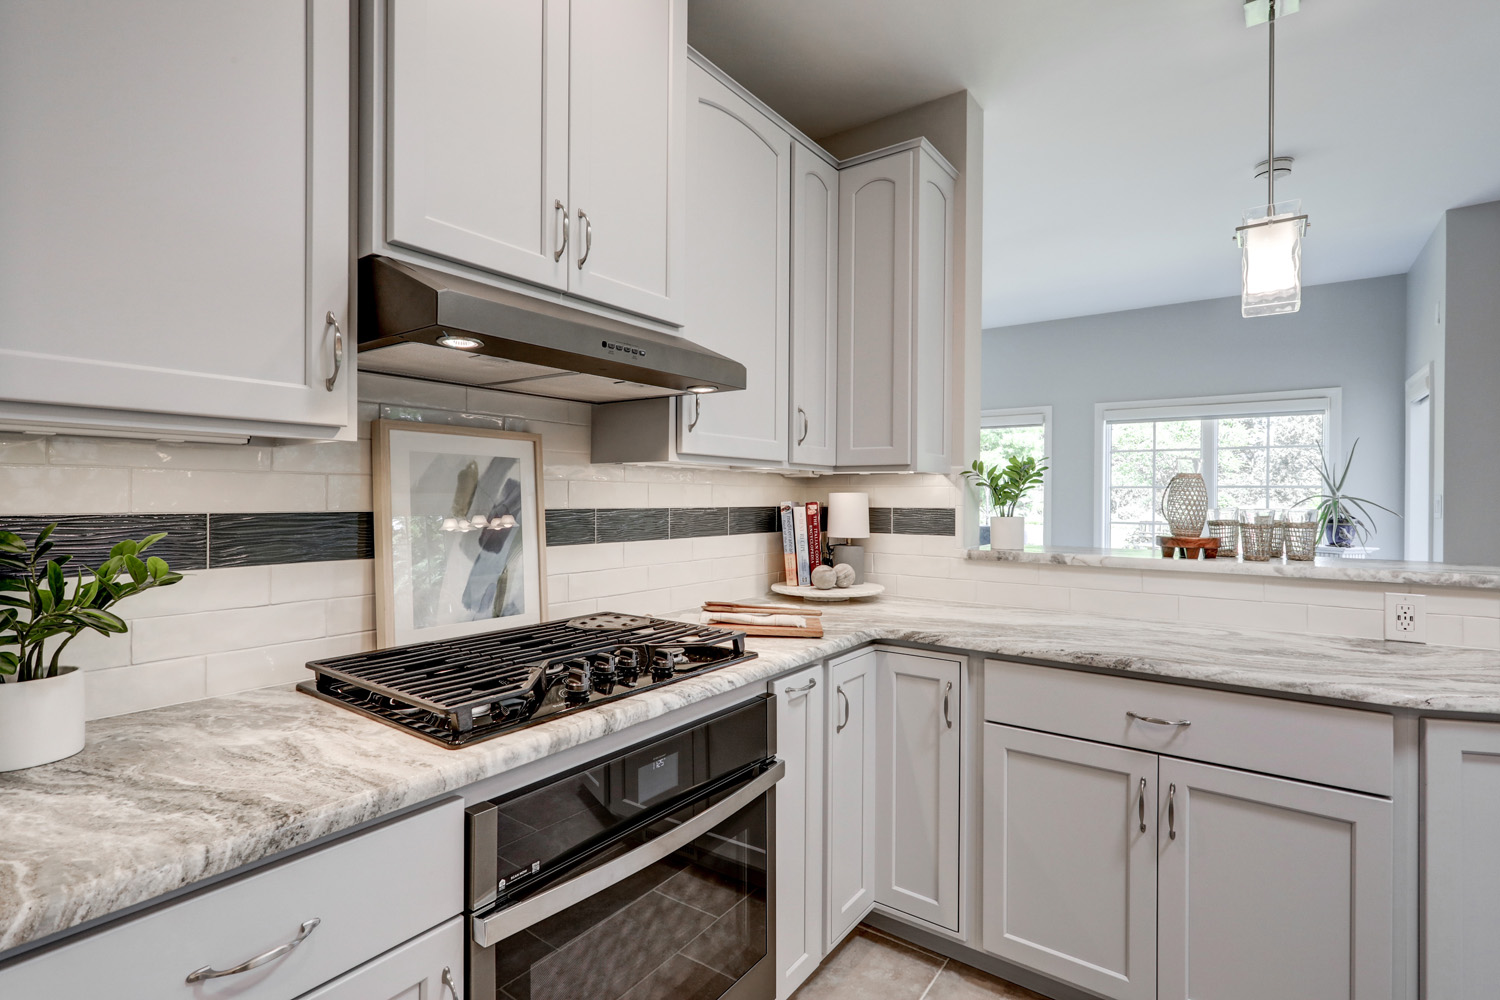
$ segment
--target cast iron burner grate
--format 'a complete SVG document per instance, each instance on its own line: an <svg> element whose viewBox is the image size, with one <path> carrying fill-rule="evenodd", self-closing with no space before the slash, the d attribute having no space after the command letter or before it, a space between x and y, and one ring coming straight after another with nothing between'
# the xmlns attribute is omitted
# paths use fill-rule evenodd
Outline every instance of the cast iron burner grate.
<svg viewBox="0 0 1500 1000"><path fill-rule="evenodd" d="M367 715L447 747L460 747L756 656L745 649L743 632L638 616L599 614L483 634L423 643L308 662L317 679L299 684L298 689Z"/></svg>

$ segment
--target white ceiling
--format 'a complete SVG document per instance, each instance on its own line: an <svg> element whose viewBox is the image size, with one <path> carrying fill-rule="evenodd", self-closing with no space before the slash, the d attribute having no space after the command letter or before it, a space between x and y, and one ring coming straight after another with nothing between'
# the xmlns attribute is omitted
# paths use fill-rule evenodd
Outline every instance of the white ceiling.
<svg viewBox="0 0 1500 1000"><path fill-rule="evenodd" d="M1265 157L1266 28L1245 29L1238 0L1164 0L1106 3L1098 0L691 0L690 41L806 133L819 137L967 87L985 109L984 324L988 327L1239 294L1239 254L1230 238L1244 208L1264 201L1264 184L1252 179L1252 166ZM1301 197L1313 226L1303 250L1304 282L1310 285L1407 271L1445 209L1500 198L1500 3L1490 0L1303 0L1302 11L1278 25L1278 154L1297 158L1293 177L1278 186L1277 198Z"/></svg>

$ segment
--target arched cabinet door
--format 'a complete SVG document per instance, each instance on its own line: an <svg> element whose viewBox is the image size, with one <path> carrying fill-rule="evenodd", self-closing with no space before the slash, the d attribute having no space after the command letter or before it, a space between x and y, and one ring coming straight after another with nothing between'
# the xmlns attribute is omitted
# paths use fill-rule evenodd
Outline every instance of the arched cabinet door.
<svg viewBox="0 0 1500 1000"><path fill-rule="evenodd" d="M679 407L679 452L695 456L784 461L788 453L789 250L792 140L779 126L694 62L689 69L688 176L688 236L692 251L687 268L687 315L683 336L746 365L747 383L745 390L683 399Z"/></svg>
<svg viewBox="0 0 1500 1000"><path fill-rule="evenodd" d="M792 212L791 359L790 461L795 464L832 467L836 461L837 385L838 169L822 157L799 142L793 144Z"/></svg>

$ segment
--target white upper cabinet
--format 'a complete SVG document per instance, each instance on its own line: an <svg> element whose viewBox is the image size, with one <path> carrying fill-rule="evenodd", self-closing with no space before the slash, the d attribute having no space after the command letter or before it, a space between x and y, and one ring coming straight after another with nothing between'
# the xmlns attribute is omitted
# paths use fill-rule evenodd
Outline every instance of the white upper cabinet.
<svg viewBox="0 0 1500 1000"><path fill-rule="evenodd" d="M533 0L500 4L468 0L397 0L389 5L389 81L388 239L394 244L563 290L567 289L569 261L562 245L568 200L568 120L569 0Z"/></svg>
<svg viewBox="0 0 1500 1000"><path fill-rule="evenodd" d="M952 363L952 289L955 171L922 139L850 160L840 169L837 463L845 468L947 472L951 463L947 415Z"/></svg>
<svg viewBox="0 0 1500 1000"><path fill-rule="evenodd" d="M0 191L6 192L0 217L0 421L13 426L68 427L167 437L333 437L351 425L354 345L349 334L350 5L342 0L237 0L124 4L106 0L0 5Z"/></svg>
<svg viewBox="0 0 1500 1000"><path fill-rule="evenodd" d="M748 379L744 390L681 400L679 453L743 460L785 461L787 450L788 312L790 196L792 144L787 132L695 62L689 67L688 190L689 238L696 249L688 262L686 338L745 364Z"/></svg>
<svg viewBox="0 0 1500 1000"><path fill-rule="evenodd" d="M687 66L687 0L572 0L569 81L569 185L573 230L569 252L574 262L568 278L571 293L668 322L681 323L683 312L685 126Z"/></svg>
<svg viewBox="0 0 1500 1000"><path fill-rule="evenodd" d="M838 169L801 142L792 143L791 361L790 384L792 404L789 459L793 464L830 467L836 463L838 270Z"/></svg>

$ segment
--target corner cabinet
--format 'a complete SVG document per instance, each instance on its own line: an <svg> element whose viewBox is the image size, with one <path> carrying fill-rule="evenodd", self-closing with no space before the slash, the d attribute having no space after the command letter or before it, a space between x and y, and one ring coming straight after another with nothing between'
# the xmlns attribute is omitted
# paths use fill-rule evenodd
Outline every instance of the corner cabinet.
<svg viewBox="0 0 1500 1000"><path fill-rule="evenodd" d="M815 970L826 951L823 936L823 900L824 842L823 837L825 697L827 687L822 664L773 682L770 691L775 700L777 755L786 765L785 775L776 787L775 961L778 1000L786 1000Z"/></svg>
<svg viewBox="0 0 1500 1000"><path fill-rule="evenodd" d="M0 426L192 439L230 439L251 436L327 438L353 432L353 343L349 336L351 16L346 0L234 0L215 4L12 3L0 6L0 133L11 138L0 166L0 189L9 193L0 228Z"/></svg>
<svg viewBox="0 0 1500 1000"><path fill-rule="evenodd" d="M839 179L838 405L836 458L840 469L948 473L952 464L948 402L952 395L954 224L955 170L923 139L845 161Z"/></svg>
<svg viewBox="0 0 1500 1000"><path fill-rule="evenodd" d="M875 901L876 753L876 696L878 653L871 649L829 662L827 706L827 774L825 802L826 860L826 949L831 951L870 911Z"/></svg>
<svg viewBox="0 0 1500 1000"><path fill-rule="evenodd" d="M950 931L959 931L962 862L960 820L962 777L961 759L965 660L961 657L883 649L877 652L877 791L875 900L881 905Z"/></svg>
<svg viewBox="0 0 1500 1000"><path fill-rule="evenodd" d="M816 151L795 139L792 146L791 301L791 417L789 461L796 466L833 467L837 460L838 287L839 175L837 168Z"/></svg>
<svg viewBox="0 0 1500 1000"><path fill-rule="evenodd" d="M687 314L682 336L745 364L747 387L741 391L679 398L679 454L781 463L787 457L788 312L790 195L793 141L776 123L694 61L689 67L688 189L689 237L695 249L687 266Z"/></svg>
<svg viewBox="0 0 1500 1000"><path fill-rule="evenodd" d="M408 251L510 278L675 325L682 321L685 223L686 0L530 0L509 4L452 4L429 0L365 0L362 5L366 130L362 151L362 252Z"/></svg>

